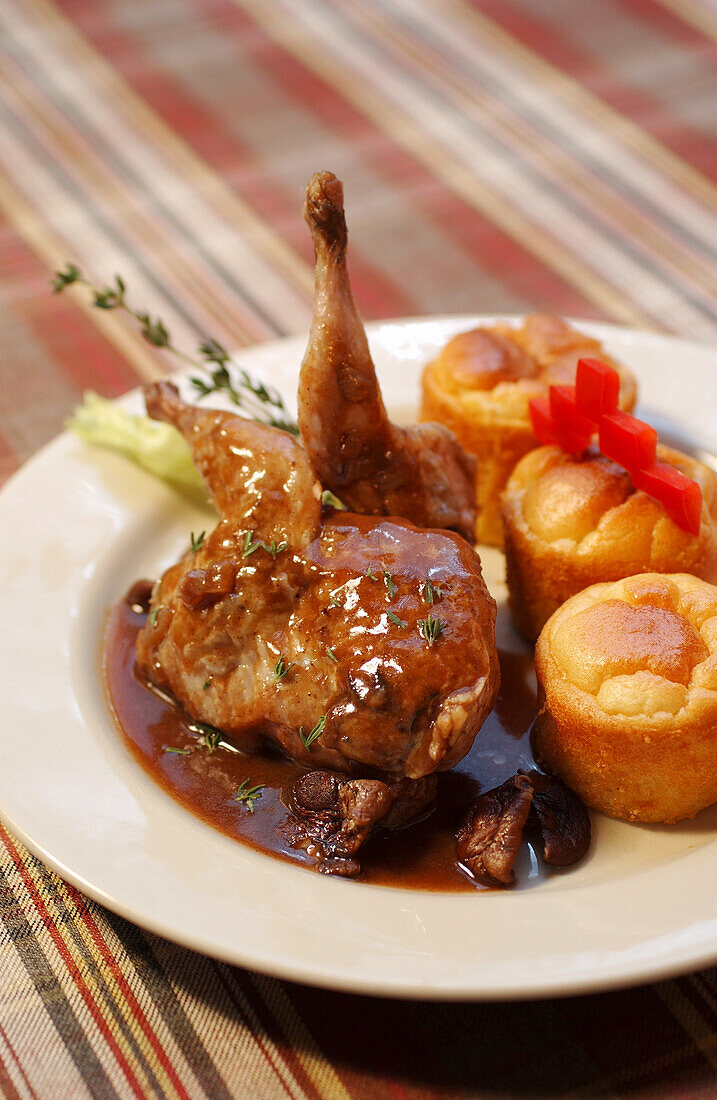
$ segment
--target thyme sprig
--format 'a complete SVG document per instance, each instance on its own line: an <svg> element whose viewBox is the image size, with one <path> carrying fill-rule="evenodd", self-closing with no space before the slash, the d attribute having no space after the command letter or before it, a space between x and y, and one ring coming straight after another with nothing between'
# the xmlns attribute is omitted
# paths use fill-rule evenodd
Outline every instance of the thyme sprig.
<svg viewBox="0 0 717 1100"><path fill-rule="evenodd" d="M250 556L259 549L263 549L275 559L282 552L288 547L288 542L285 540L278 544L274 538L269 545L261 540L254 540L253 531L246 531L242 557L246 558Z"/></svg>
<svg viewBox="0 0 717 1100"><path fill-rule="evenodd" d="M421 633L429 645L432 645L444 631L446 627L446 622L435 616L430 612L426 619L418 621L418 626Z"/></svg>
<svg viewBox="0 0 717 1100"><path fill-rule="evenodd" d="M195 538L193 530L190 535L191 544L190 548L192 553L196 554L203 545L205 540L206 532L204 530Z"/></svg>
<svg viewBox="0 0 717 1100"><path fill-rule="evenodd" d="M261 797L265 786L264 784L250 785L250 780L244 779L233 796L233 800L245 804L250 813L254 813L254 802Z"/></svg>
<svg viewBox="0 0 717 1100"><path fill-rule="evenodd" d="M282 680L295 665L296 662L289 662L287 665L282 654L280 656L274 668L274 678L273 682L278 682Z"/></svg>
<svg viewBox="0 0 717 1100"><path fill-rule="evenodd" d="M407 623L392 611L388 609L387 614L388 618L396 625L401 628L406 628Z"/></svg>
<svg viewBox="0 0 717 1100"><path fill-rule="evenodd" d="M427 604L432 605L436 599L441 597L442 593L440 587L433 585L429 579L426 579L424 586L424 597Z"/></svg>
<svg viewBox="0 0 717 1100"><path fill-rule="evenodd" d="M102 287L85 277L79 266L68 262L64 269L56 271L50 281L53 291L59 294L71 285L81 285L88 288L92 296L92 305L101 310L120 310L133 318L139 324L142 337L154 347L163 348L192 368L207 371L205 376L192 376L190 381L200 399L216 392L223 392L233 404L245 411L251 419L282 429L298 437L299 427L290 416L278 391L251 376L244 368L233 365L230 373L231 358L226 348L215 339L205 339L198 344L199 359L189 355L174 345L169 332L161 319L134 308L127 300L127 287L121 276L115 274L113 284Z"/></svg>
<svg viewBox="0 0 717 1100"><path fill-rule="evenodd" d="M327 716L323 714L309 733L305 733L303 727L300 727L299 734L302 743L307 751L310 751L313 744L323 732L325 728Z"/></svg>
<svg viewBox="0 0 717 1100"><path fill-rule="evenodd" d="M190 751L189 748L181 748L173 746L164 745L162 750L166 753L184 756L189 755Z"/></svg>

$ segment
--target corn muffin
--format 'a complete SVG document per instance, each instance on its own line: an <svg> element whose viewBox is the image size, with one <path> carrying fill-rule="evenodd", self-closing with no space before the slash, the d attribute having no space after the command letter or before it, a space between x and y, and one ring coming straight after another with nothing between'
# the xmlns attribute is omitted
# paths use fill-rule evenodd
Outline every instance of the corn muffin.
<svg viewBox="0 0 717 1100"><path fill-rule="evenodd" d="M534 733L534 749L542 764L563 779L588 805L613 817L630 821L672 823L692 816L717 800L717 588L687 574L646 573L616 582L593 585L564 603L543 628L535 651L541 705Z"/></svg>
<svg viewBox="0 0 717 1100"><path fill-rule="evenodd" d="M629 473L593 449L576 458L553 446L537 448L521 459L510 478L502 499L507 579L511 609L516 626L529 641L535 641L546 621L563 602L589 585L601 581L611 581L642 572L688 572L712 583L717 583L717 476L704 464L680 452L658 444L657 457L699 483L702 491L702 512L699 535L689 534L667 515L664 507L645 493L634 489Z"/></svg>

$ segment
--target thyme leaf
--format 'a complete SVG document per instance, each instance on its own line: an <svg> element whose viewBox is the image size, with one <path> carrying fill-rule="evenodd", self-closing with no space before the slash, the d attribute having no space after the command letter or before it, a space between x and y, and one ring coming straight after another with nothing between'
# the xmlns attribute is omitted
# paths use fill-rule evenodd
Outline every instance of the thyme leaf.
<svg viewBox="0 0 717 1100"><path fill-rule="evenodd" d="M338 663L338 659L335 653L332 648L327 645L325 647L327 655L334 663Z"/></svg>
<svg viewBox="0 0 717 1100"><path fill-rule="evenodd" d="M395 595L396 591L396 587L391 576L386 569L383 569L384 583L389 595L392 600Z"/></svg>
<svg viewBox="0 0 717 1100"><path fill-rule="evenodd" d="M254 813L254 802L262 796L265 785L261 784L250 786L250 780L244 779L233 796L233 800L245 804L250 813Z"/></svg>
<svg viewBox="0 0 717 1100"><path fill-rule="evenodd" d="M424 597L427 604L431 605L435 602L436 598L440 598L442 594L440 587L433 585L429 579L426 579L424 586Z"/></svg>
<svg viewBox="0 0 717 1100"><path fill-rule="evenodd" d="M287 666L282 655L281 654L274 668L274 682L281 681L295 665L295 662L290 662Z"/></svg>
<svg viewBox="0 0 717 1100"><path fill-rule="evenodd" d="M194 532L191 532L190 536L191 542L191 552L195 555L205 542L206 531L203 530L195 540Z"/></svg>
<svg viewBox="0 0 717 1100"><path fill-rule="evenodd" d="M172 746L164 745L162 750L166 753L185 756L190 754L189 748L181 748Z"/></svg>
<svg viewBox="0 0 717 1100"><path fill-rule="evenodd" d="M302 726L299 730L299 736L306 750L310 751L312 745L323 732L325 728L327 716L323 714L318 720L316 724L307 735L304 731Z"/></svg>
<svg viewBox="0 0 717 1100"><path fill-rule="evenodd" d="M446 626L446 622L429 613L426 619L418 621L418 628L428 644L432 645L443 632Z"/></svg>
<svg viewBox="0 0 717 1100"><path fill-rule="evenodd" d="M407 623L401 619L392 611L388 609L387 614L388 618L396 625L402 628L406 627Z"/></svg>
<svg viewBox="0 0 717 1100"><path fill-rule="evenodd" d="M50 281L54 293L60 293L68 286L81 280L81 271L77 266L71 263L67 263L64 270L60 270L56 271Z"/></svg>
<svg viewBox="0 0 717 1100"><path fill-rule="evenodd" d="M163 605L157 604L151 611L148 619L149 623L153 628L156 624L157 618L159 612Z"/></svg>

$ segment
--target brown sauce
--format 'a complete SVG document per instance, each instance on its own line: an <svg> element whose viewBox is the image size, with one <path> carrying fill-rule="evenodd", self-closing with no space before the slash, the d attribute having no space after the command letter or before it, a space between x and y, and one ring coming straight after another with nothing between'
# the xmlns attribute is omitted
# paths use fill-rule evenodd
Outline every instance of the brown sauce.
<svg viewBox="0 0 717 1100"><path fill-rule="evenodd" d="M284 838L280 827L289 815L280 792L305 770L277 753L247 754L220 747L211 752L180 712L152 692L134 676L136 634L146 619L123 601L111 609L105 635L103 657L106 684L115 720L133 756L161 787L195 815L226 834L269 855L309 866L316 860L303 849L293 849ZM475 890L475 884L456 867L454 834L457 818L479 792L493 788L521 768L535 767L529 746L529 732L537 708L531 677L533 666L531 657L504 652L500 654L502 681L497 704L476 738L472 750L454 770L439 774L437 808L431 816L398 832L377 831L359 854L363 867L362 880L375 884L434 890ZM249 805L233 798L243 781L250 787L262 785L261 796Z"/></svg>

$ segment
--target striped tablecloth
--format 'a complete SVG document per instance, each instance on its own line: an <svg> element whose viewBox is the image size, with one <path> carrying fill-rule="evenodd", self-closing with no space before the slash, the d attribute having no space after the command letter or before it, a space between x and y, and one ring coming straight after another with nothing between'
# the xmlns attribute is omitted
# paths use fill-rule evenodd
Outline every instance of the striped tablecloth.
<svg viewBox="0 0 717 1100"><path fill-rule="evenodd" d="M165 372L169 366L119 314L91 309L83 293L51 296L47 283L52 270L72 258L101 281L121 271L136 301L163 318L178 344L193 346L199 333L211 333L232 348L307 329L312 305L311 244L300 214L303 187L314 170L329 167L346 182L355 293L365 318L447 312L548 310L651 327L709 340L717 331L717 6L711 0L3 0L0 4L0 474L5 477L57 432L87 386L111 396ZM0 1092L7 1097L282 1097L705 1096L717 1095L717 979L713 970L625 992L515 1005L401 1003L312 990L232 968L149 935L94 904L50 873L0 827Z"/></svg>

